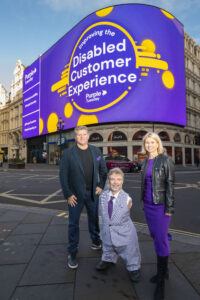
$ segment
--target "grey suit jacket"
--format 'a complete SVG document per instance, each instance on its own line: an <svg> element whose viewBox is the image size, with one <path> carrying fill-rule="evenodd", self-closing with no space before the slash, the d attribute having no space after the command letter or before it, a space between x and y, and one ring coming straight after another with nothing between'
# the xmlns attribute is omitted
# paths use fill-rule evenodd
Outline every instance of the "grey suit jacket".
<svg viewBox="0 0 200 300"><path fill-rule="evenodd" d="M77 145L75 145L65 150L64 150L61 161L60 166L60 180L64 196L66 199L74 194L78 198L78 202L82 201L86 190L86 185L85 176L81 161L78 152ZM94 170L93 171L93 191L92 189L93 196L93 200L98 199L98 197L95 193L97 185L98 186L103 189L107 178L107 168L104 160L101 154L100 149L94 146L90 145L89 146L92 154Z"/></svg>

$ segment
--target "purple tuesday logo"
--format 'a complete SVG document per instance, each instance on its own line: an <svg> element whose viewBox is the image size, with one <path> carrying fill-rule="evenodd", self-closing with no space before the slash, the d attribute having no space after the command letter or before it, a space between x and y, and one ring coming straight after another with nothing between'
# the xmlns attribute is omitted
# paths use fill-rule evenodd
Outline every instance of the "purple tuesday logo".
<svg viewBox="0 0 200 300"><path fill-rule="evenodd" d="M161 55L155 53L156 47L154 43L150 39L146 39L139 45L125 28L114 22L102 21L93 24L86 28L78 40L74 48L69 62L65 67L61 75L61 80L51 86L51 93L56 91L62 96L67 96L69 101L65 106L64 113L66 118L71 118L74 107L82 114L78 120L77 125L89 124L98 122L96 113L107 109L126 99L126 95L134 91L134 90L141 80L149 75L149 68L156 68L158 73L163 69L162 77L162 81L165 87L169 89L173 88L175 83L173 74L168 69L168 63L160 59ZM96 12L97 17L101 17L107 15L112 11L113 6ZM49 124L53 123L56 116L52 115L52 121L49 115Z"/></svg>

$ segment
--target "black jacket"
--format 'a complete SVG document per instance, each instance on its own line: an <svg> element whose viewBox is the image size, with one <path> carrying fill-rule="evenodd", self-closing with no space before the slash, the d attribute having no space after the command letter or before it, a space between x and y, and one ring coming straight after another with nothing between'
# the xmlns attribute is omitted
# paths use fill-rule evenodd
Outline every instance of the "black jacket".
<svg viewBox="0 0 200 300"><path fill-rule="evenodd" d="M174 185L175 179L174 168L174 164L173 160L169 157L163 154L159 154L154 160L152 168L152 182L153 200L154 204L164 204L165 206L165 212L173 214L174 212ZM145 179L146 172L148 164L148 159L146 159L142 162L141 173L141 200L143 201L144 197Z"/></svg>
<svg viewBox="0 0 200 300"><path fill-rule="evenodd" d="M64 196L67 200L72 194L76 196L79 202L83 200L85 194L86 188L86 184L84 171L82 165L81 160L78 153L77 144L64 151L62 157L60 165L60 180ZM92 191L93 195L93 199L98 199L98 197L95 193L96 191L96 187L98 186L103 189L107 178L107 169L106 164L101 154L100 149L94 146L90 145L89 146L92 154L94 171L93 169L93 189Z"/></svg>

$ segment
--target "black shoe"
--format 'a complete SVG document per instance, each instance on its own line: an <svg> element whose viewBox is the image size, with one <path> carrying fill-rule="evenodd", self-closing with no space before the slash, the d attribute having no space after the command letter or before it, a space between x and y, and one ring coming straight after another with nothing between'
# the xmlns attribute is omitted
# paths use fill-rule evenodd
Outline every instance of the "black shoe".
<svg viewBox="0 0 200 300"><path fill-rule="evenodd" d="M76 255L74 254L69 254L68 257L68 267L72 269L76 269L78 266L78 264L76 259Z"/></svg>
<svg viewBox="0 0 200 300"><path fill-rule="evenodd" d="M131 281L135 282L139 282L140 278L140 270L136 270L134 271L129 271Z"/></svg>
<svg viewBox="0 0 200 300"><path fill-rule="evenodd" d="M100 261L96 266L96 270L101 271L108 269L112 264L113 266L113 263L105 261Z"/></svg>
<svg viewBox="0 0 200 300"><path fill-rule="evenodd" d="M150 282L153 283L157 283L158 277L157 273L155 276L154 274L154 276L150 278ZM163 277L167 280L169 280L169 271L168 268L165 274L165 277Z"/></svg>
<svg viewBox="0 0 200 300"><path fill-rule="evenodd" d="M91 248L93 250L101 250L102 249L102 245L100 241L99 243L92 243Z"/></svg>

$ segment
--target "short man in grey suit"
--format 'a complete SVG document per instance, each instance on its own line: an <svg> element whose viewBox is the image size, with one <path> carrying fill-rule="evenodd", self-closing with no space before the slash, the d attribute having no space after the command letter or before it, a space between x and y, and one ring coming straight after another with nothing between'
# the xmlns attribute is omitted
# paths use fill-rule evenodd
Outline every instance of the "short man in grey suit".
<svg viewBox="0 0 200 300"><path fill-rule="evenodd" d="M88 144L89 137L88 128L85 126L80 126L75 129L75 136L76 144L63 152L60 167L60 180L64 196L67 199L69 212L68 241L69 239L68 253L69 251L68 262L68 266L73 269L78 267L76 256L78 250L79 236L79 224L80 216L85 204L88 217L88 226L92 244L91 249L96 250L101 249L101 246L98 211L98 205L99 195L104 187L107 177L107 168L99 148Z"/></svg>
<svg viewBox="0 0 200 300"><path fill-rule="evenodd" d="M108 175L110 188L102 192L100 198L100 207L102 218L102 232L103 252L101 260L95 268L99 271L104 270L116 263L119 256L125 261L127 270L129 271L130 277L133 282L138 282L140 279L140 273L141 257L136 229L130 217L130 209L132 205L132 201L129 195L121 188L124 180L124 174L118 167L110 170Z"/></svg>

